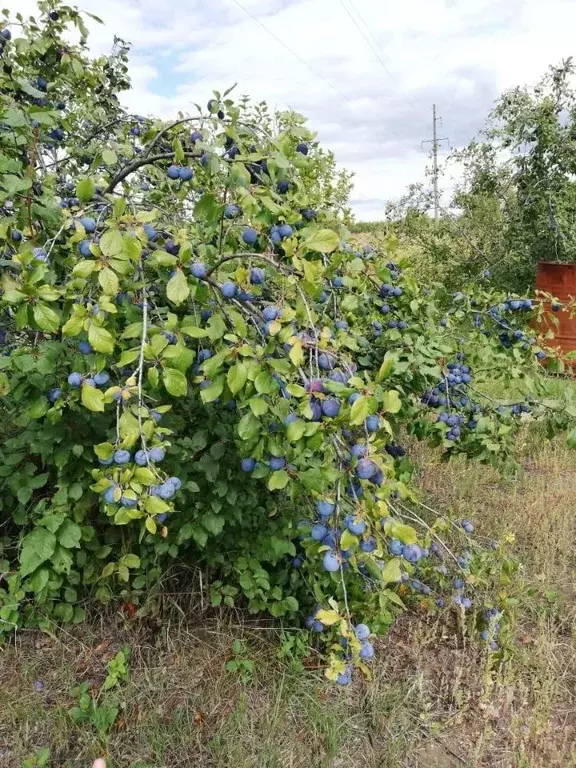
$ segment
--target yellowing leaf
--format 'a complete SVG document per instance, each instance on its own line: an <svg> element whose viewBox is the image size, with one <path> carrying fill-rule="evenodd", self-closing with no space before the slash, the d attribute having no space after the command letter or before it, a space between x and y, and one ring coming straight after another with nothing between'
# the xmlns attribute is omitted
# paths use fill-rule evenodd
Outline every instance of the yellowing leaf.
<svg viewBox="0 0 576 768"><path fill-rule="evenodd" d="M386 564L384 568L381 573L381 577L384 584L400 581L401 575L401 568L399 559L390 559Z"/></svg>
<svg viewBox="0 0 576 768"><path fill-rule="evenodd" d="M287 437L290 442L296 442L303 436L306 429L306 422L299 420L297 420L290 423L287 428Z"/></svg>
<svg viewBox="0 0 576 768"><path fill-rule="evenodd" d="M362 396L353 403L351 408L350 419L350 425L358 425L363 424L366 418L369 414L369 400L367 396Z"/></svg>
<svg viewBox="0 0 576 768"><path fill-rule="evenodd" d="M279 470L272 473L268 479L268 489L273 490L282 489L286 487L286 486L290 480L288 473L284 470Z"/></svg>
<svg viewBox="0 0 576 768"><path fill-rule="evenodd" d="M208 403L213 402L221 395L224 388L224 381L223 377L219 377L218 379L209 386L204 389L200 391L201 398L204 403Z"/></svg>
<svg viewBox="0 0 576 768"><path fill-rule="evenodd" d="M332 253L339 246L339 237L336 232L328 229L321 229L319 230L311 231L304 241L304 246L309 250L317 251L323 253Z"/></svg>
<svg viewBox="0 0 576 768"><path fill-rule="evenodd" d="M358 541L357 537L347 530L344 530L341 536L340 545L341 545L341 549L345 551L349 549L355 545L357 545Z"/></svg>
<svg viewBox="0 0 576 768"><path fill-rule="evenodd" d="M81 400L83 405L89 410L97 412L104 412L104 393L95 387L83 384L81 388Z"/></svg>
<svg viewBox="0 0 576 768"><path fill-rule="evenodd" d="M227 375L227 384L233 395L240 391L246 382L247 378L247 368L243 362L238 362L230 368Z"/></svg>
<svg viewBox="0 0 576 768"><path fill-rule="evenodd" d="M173 396L177 397L186 395L187 391L187 383L185 375L177 369L165 368L162 378L167 391Z"/></svg>
<svg viewBox="0 0 576 768"><path fill-rule="evenodd" d="M52 333L58 329L59 325L59 316L56 311L55 311L45 304L39 302L34 305L33 311L34 319L40 330Z"/></svg>
<svg viewBox="0 0 576 768"><path fill-rule="evenodd" d="M295 340L292 344L289 354L290 359L294 365L297 367L302 365L304 361L304 354L302 344L299 340Z"/></svg>
<svg viewBox="0 0 576 768"><path fill-rule="evenodd" d="M331 626L339 622L341 618L337 612L333 610L319 610L315 615L316 619L326 626Z"/></svg>
<svg viewBox="0 0 576 768"><path fill-rule="evenodd" d="M98 276L98 280L105 294L112 296L116 296L119 289L119 282L116 273L108 267L101 270Z"/></svg>
<svg viewBox="0 0 576 768"><path fill-rule="evenodd" d="M181 269L177 269L168 282L166 290L168 299L175 304L180 304L186 300L191 292L186 277Z"/></svg>
<svg viewBox="0 0 576 768"><path fill-rule="evenodd" d="M88 332L88 339L91 345L95 350L104 354L109 354L113 352L114 348L114 340L111 334L104 328L91 323Z"/></svg>
<svg viewBox="0 0 576 768"><path fill-rule="evenodd" d="M193 326L186 325L181 327L181 332L193 338L204 338L208 336L208 330Z"/></svg>
<svg viewBox="0 0 576 768"><path fill-rule="evenodd" d="M91 178L86 178L79 181L76 186L76 196L82 201L88 201L92 199L95 193L95 185Z"/></svg>
<svg viewBox="0 0 576 768"><path fill-rule="evenodd" d="M147 517L145 522L145 526L148 532L152 534L153 536L156 532L157 530L157 525L153 518L149 517Z"/></svg>
<svg viewBox="0 0 576 768"><path fill-rule="evenodd" d="M394 356L390 352L386 352L384 360L380 368L376 377L376 382L381 382L390 375L394 367L396 360Z"/></svg>
<svg viewBox="0 0 576 768"><path fill-rule="evenodd" d="M411 526L394 521L390 523L390 536L398 539L404 544L414 544L417 540L417 531ZM388 529L386 529L387 533Z"/></svg>
<svg viewBox="0 0 576 768"><path fill-rule="evenodd" d="M84 317L78 314L73 314L64 325L62 329L63 336L75 336L82 331L84 323Z"/></svg>
<svg viewBox="0 0 576 768"><path fill-rule="evenodd" d="M72 270L72 274L76 277L86 278L99 268L99 264L93 260L87 259L77 263Z"/></svg>
<svg viewBox="0 0 576 768"><path fill-rule="evenodd" d="M389 390L383 394L383 402L384 410L390 413L397 413L401 407L401 403L399 393L395 390Z"/></svg>
<svg viewBox="0 0 576 768"><path fill-rule="evenodd" d="M260 416L267 412L268 408L268 404L264 399L256 397L252 397L248 402L248 406L249 405L252 411L255 416Z"/></svg>
<svg viewBox="0 0 576 768"><path fill-rule="evenodd" d="M122 251L123 246L121 233L118 230L112 229L105 232L100 239L99 245L102 252L106 257L111 257L119 255Z"/></svg>
<svg viewBox="0 0 576 768"><path fill-rule="evenodd" d="M102 158L103 162L107 165L114 165L117 161L117 156L114 151L109 149L105 149L102 153Z"/></svg>

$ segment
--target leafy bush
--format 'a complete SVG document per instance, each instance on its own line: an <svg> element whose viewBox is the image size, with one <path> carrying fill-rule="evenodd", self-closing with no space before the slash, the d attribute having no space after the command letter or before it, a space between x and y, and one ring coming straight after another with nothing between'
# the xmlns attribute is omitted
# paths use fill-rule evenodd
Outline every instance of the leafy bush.
<svg viewBox="0 0 576 768"><path fill-rule="evenodd" d="M448 520L429 511L411 486L412 465L398 441L404 430L443 448L447 458L458 452L492 464L510 461L516 429L525 411L562 428L569 411L539 401L535 357L545 355L528 326L542 310L526 298L494 296L480 284L474 294L449 296L441 285L422 286L408 271L368 248L359 254L346 245L344 178L333 184L333 157L323 152L300 116L289 112L270 117L265 107L216 93L205 110L169 123L124 112L115 94L128 86L124 46L108 59L89 60L81 16L65 5L39 3L41 20L24 22L15 41L7 24L2 30L0 227L4 358L0 358L5 439L0 452L2 537L1 629L83 619L80 598L88 589L103 602L120 593L130 603L157 587L169 563L182 560L208 572L214 605L244 600L249 610L296 618L308 615L307 627L343 641L332 654L328 675L346 684L351 661L362 665L371 658L370 631L386 630L411 594L434 612L449 591L458 610L481 609L481 590L512 567L506 557L490 556L472 540L469 521L451 532ZM528 399L500 405L482 393L482 382L502 376L526 382ZM80 31L80 44L71 46L62 35L70 22Z"/></svg>

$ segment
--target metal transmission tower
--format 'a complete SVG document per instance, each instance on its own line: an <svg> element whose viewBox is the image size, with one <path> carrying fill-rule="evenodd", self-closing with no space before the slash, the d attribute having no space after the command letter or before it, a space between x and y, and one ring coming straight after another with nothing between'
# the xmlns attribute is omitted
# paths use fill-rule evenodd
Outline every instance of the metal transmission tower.
<svg viewBox="0 0 576 768"><path fill-rule="evenodd" d="M422 144L432 143L433 170L432 174L433 178L434 206L434 218L438 219L439 209L438 170L438 152L439 144L444 141L449 141L448 137L438 137L437 132L437 122L442 119L438 117L436 111L436 105L433 103L433 139L422 141Z"/></svg>

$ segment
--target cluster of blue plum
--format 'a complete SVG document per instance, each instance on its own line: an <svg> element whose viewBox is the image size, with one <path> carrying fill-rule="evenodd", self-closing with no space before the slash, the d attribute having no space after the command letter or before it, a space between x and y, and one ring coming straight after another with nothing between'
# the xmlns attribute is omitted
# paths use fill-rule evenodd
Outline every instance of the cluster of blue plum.
<svg viewBox="0 0 576 768"><path fill-rule="evenodd" d="M81 387L83 385L94 387L106 386L110 380L109 374L105 371L98 372L93 375L85 375L78 372L74 371L69 374L67 380L68 384L72 389ZM49 402L53 404L61 397L62 393L61 387L53 387L48 391L47 395ZM88 342L80 342L79 347L86 345L84 349L79 350L84 354L89 354L92 350Z"/></svg>
<svg viewBox="0 0 576 768"><path fill-rule="evenodd" d="M388 316L395 312L394 302L403 295L403 290L401 286L395 286L389 283L385 283L380 286L379 293L379 297L382 301L378 303L379 310L383 315ZM390 316L386 323L387 329L395 329L402 331L408 329L408 324L402 319ZM396 280L400 277L400 272L397 266L391 262L386 266L390 271L391 279ZM372 328L375 336L380 336L384 326L378 321L372 321Z"/></svg>
<svg viewBox="0 0 576 768"><path fill-rule="evenodd" d="M176 180L189 181L193 178L194 174L193 170L188 166L184 166L170 165L167 169L166 173L168 178L171 180Z"/></svg>
<svg viewBox="0 0 576 768"><path fill-rule="evenodd" d="M363 623L361 623L351 628L355 639L360 645L358 652L358 657L364 662L373 660L375 653L374 646L370 640L371 632L369 626ZM322 607L317 605L310 615L306 618L305 623L306 628L316 633L321 634L326 628L324 624L318 618L318 614ZM343 686L348 685L351 681L353 673L353 666L347 665L344 671L338 674L336 681L338 684ZM351 661L352 655L350 644L348 637L340 637L340 644L342 648L340 652L341 658L346 661Z"/></svg>
<svg viewBox="0 0 576 768"><path fill-rule="evenodd" d="M146 450L142 449L136 451L133 456L127 449L116 449L108 459L98 458L98 463L105 467L113 465L124 468L133 463L140 467L150 466L162 462L165 457L165 449L159 445ZM166 501L172 498L182 488L182 481L177 476L172 476L161 482L149 487L147 492L148 496L156 496ZM126 508L135 508L139 500L131 495L125 495L120 485L110 478L110 484L103 494L104 501L108 504L117 503ZM166 518L166 512L156 516L158 522L164 522Z"/></svg>
<svg viewBox="0 0 576 768"><path fill-rule="evenodd" d="M369 626L363 623L355 625L352 630L356 639L360 644L358 655L361 661L371 661L374 657L375 653L373 645L370 640L371 632ZM344 686L348 685L352 679L353 671L353 667L349 664L343 672L339 673L336 679L337 684ZM343 636L340 641L343 649L341 653L343 659L347 661L351 660L352 656L349 639Z"/></svg>
<svg viewBox="0 0 576 768"><path fill-rule="evenodd" d="M515 314L530 311L534 308L533 300L527 298L509 298L503 302L488 309L488 316L499 326L500 330L498 337L504 348L509 349L515 344L520 344L523 350L527 350L536 344L536 338L530 336L518 328L513 328L503 316L509 313ZM546 356L545 351L539 350L535 353L538 360L543 360Z"/></svg>
<svg viewBox="0 0 576 768"><path fill-rule="evenodd" d="M463 353L458 353L456 361L447 363L445 372L443 377L433 388L422 395L421 401L424 405L435 408L441 406L449 409L440 411L436 422L446 425L448 429L444 438L452 443L461 438L461 430L465 426L470 430L476 429L477 424L476 417L481 411L480 405L471 402L467 389L472 380L471 368L463 363L464 357Z"/></svg>
<svg viewBox="0 0 576 768"><path fill-rule="evenodd" d="M421 547L417 544L406 545L394 538L389 545L389 550L392 555L402 558L411 565L415 565L421 561L426 560L431 555L441 561L440 565L432 567L432 560L427 563L432 569L429 574L434 582L434 576L446 578L449 574L441 548L436 542L432 542L429 550ZM465 594L466 585L465 576L470 566L472 555L469 550L465 550L456 556L456 562L460 570L459 574L451 583L453 604L465 610L473 607L473 600ZM401 575L401 582L409 586L416 592L426 596L445 591L445 583L434 588L405 571ZM462 520L460 526L468 535L474 531L474 527L470 520ZM447 605L444 597L440 596L435 599L436 607L443 608Z"/></svg>

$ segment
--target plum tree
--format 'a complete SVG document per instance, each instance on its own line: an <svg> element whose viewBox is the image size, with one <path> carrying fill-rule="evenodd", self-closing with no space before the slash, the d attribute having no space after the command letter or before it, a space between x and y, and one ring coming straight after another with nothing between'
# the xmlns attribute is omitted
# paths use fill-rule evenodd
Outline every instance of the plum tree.
<svg viewBox="0 0 576 768"><path fill-rule="evenodd" d="M351 677L350 666L372 656L351 629L359 616L368 618L374 631L385 631L403 606L400 594L432 557L432 545L447 529L444 517L429 514L411 483L412 463L392 440L402 428L442 448L448 457L460 453L493 464L511 455L522 411L484 397L477 368L495 376L531 377L530 411L558 428L566 422L567 410L537 402L536 355L541 346L529 343L526 328L542 308L523 299L493 295L464 293L449 311L443 286L423 287L391 253L355 252L347 242L344 174L335 185L333 158L319 147L303 118L291 112L271 116L266 109L216 92L206 112L166 122L127 113L117 96L128 84L124 45L109 58L89 59L81 14L63 4L41 2L39 18L17 26L18 40L4 36L4 67L0 75L1 143L0 226L3 277L0 304L6 320L7 354L0 358L0 385L12 417L0 455L1 506L10 521L7 535L12 544L1 571L10 574L0 587L0 628L43 624L48 604L55 620L82 620L76 597L83 588L105 602L118 594L136 602L174 558L189 558L207 570L214 605L244 599L247 609L297 619L314 602L328 647L336 632L347 642L345 653L331 650L327 675L343 684ZM460 526L467 549L458 555L458 567L480 580L493 566ZM433 611L441 585L415 591ZM384 306L395 323L373 331ZM80 43L72 46L65 30L70 23L80 30ZM450 329L439 323L449 312ZM63 130L57 146L52 132Z"/></svg>

